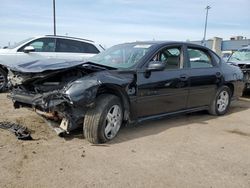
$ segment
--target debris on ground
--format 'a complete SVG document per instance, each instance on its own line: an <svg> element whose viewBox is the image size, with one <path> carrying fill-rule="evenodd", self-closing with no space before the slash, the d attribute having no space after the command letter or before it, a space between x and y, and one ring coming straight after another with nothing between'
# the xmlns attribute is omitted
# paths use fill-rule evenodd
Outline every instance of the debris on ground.
<svg viewBox="0 0 250 188"><path fill-rule="evenodd" d="M20 140L33 140L33 139L30 134L30 132L27 127L25 127L17 123L10 122L6 121L2 122L0 122L0 128L3 129L9 130L10 132L14 133L16 137Z"/></svg>

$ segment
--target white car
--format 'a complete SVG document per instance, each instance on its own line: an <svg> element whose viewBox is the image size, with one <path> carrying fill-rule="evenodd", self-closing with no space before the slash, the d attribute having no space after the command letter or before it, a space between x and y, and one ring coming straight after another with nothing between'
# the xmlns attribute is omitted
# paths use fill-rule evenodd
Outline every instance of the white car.
<svg viewBox="0 0 250 188"><path fill-rule="evenodd" d="M84 60L95 55L104 50L102 46L94 43L94 41L78 38L63 36L46 35L44 36L34 37L27 39L7 48L0 49L0 91L2 91L6 88L7 82L7 67L11 65L16 65L28 62L45 59L52 58L70 60Z"/></svg>

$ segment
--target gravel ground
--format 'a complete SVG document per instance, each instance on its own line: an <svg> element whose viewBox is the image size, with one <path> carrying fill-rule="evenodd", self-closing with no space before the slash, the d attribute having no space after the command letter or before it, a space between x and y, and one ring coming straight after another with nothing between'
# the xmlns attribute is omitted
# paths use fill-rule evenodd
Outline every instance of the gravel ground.
<svg viewBox="0 0 250 188"><path fill-rule="evenodd" d="M11 101L6 98L6 94L0 94L0 121L7 120L25 125L32 131L33 141L20 141L10 132L0 129L0 187L51 187L115 187L188 187L192 188L199 187L238 188L243 187L250 188L250 100L245 98L233 103L228 115L220 117L210 116L203 112L190 114L162 120L148 122L132 127L123 128L114 140L104 145L93 145L87 142L81 135L81 131L77 131L65 138L57 137L52 129L38 116L33 112L26 109L13 110Z"/></svg>

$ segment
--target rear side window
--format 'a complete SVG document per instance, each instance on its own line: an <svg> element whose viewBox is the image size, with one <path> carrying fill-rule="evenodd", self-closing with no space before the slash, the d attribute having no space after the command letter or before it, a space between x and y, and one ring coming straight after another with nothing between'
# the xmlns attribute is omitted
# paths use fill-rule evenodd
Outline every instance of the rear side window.
<svg viewBox="0 0 250 188"><path fill-rule="evenodd" d="M56 52L60 52L77 53L91 53L95 54L99 53L99 51L94 45L87 43L73 40L63 39L57 39Z"/></svg>
<svg viewBox="0 0 250 188"><path fill-rule="evenodd" d="M202 50L194 48L188 48L188 55L191 69L192 68L206 68L213 67L212 60L208 53Z"/></svg>
<svg viewBox="0 0 250 188"><path fill-rule="evenodd" d="M34 47L36 53L37 52L54 52L55 50L55 39L51 38L40 38L42 39L37 39L31 42L30 42L24 46L19 49L18 51L21 52L23 51L25 47L30 46Z"/></svg>
<svg viewBox="0 0 250 188"><path fill-rule="evenodd" d="M82 45L85 51L85 53L91 53L96 54L100 52L94 45L87 43L82 42Z"/></svg>

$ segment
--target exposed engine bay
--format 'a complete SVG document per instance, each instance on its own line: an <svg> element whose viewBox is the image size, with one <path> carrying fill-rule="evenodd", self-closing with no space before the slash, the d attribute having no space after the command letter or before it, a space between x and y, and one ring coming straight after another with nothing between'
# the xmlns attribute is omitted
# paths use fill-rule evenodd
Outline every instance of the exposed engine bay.
<svg viewBox="0 0 250 188"><path fill-rule="evenodd" d="M21 90L25 90L30 92L39 93L48 92L52 90L58 90L63 88L67 83L72 82L81 77L88 74L89 73L85 70L78 68L68 70L55 72L50 72L43 74L32 74L23 73L25 74L19 73L13 73L11 70L8 76L8 78L10 81L11 85L13 88L18 90L19 87L21 87Z"/></svg>

